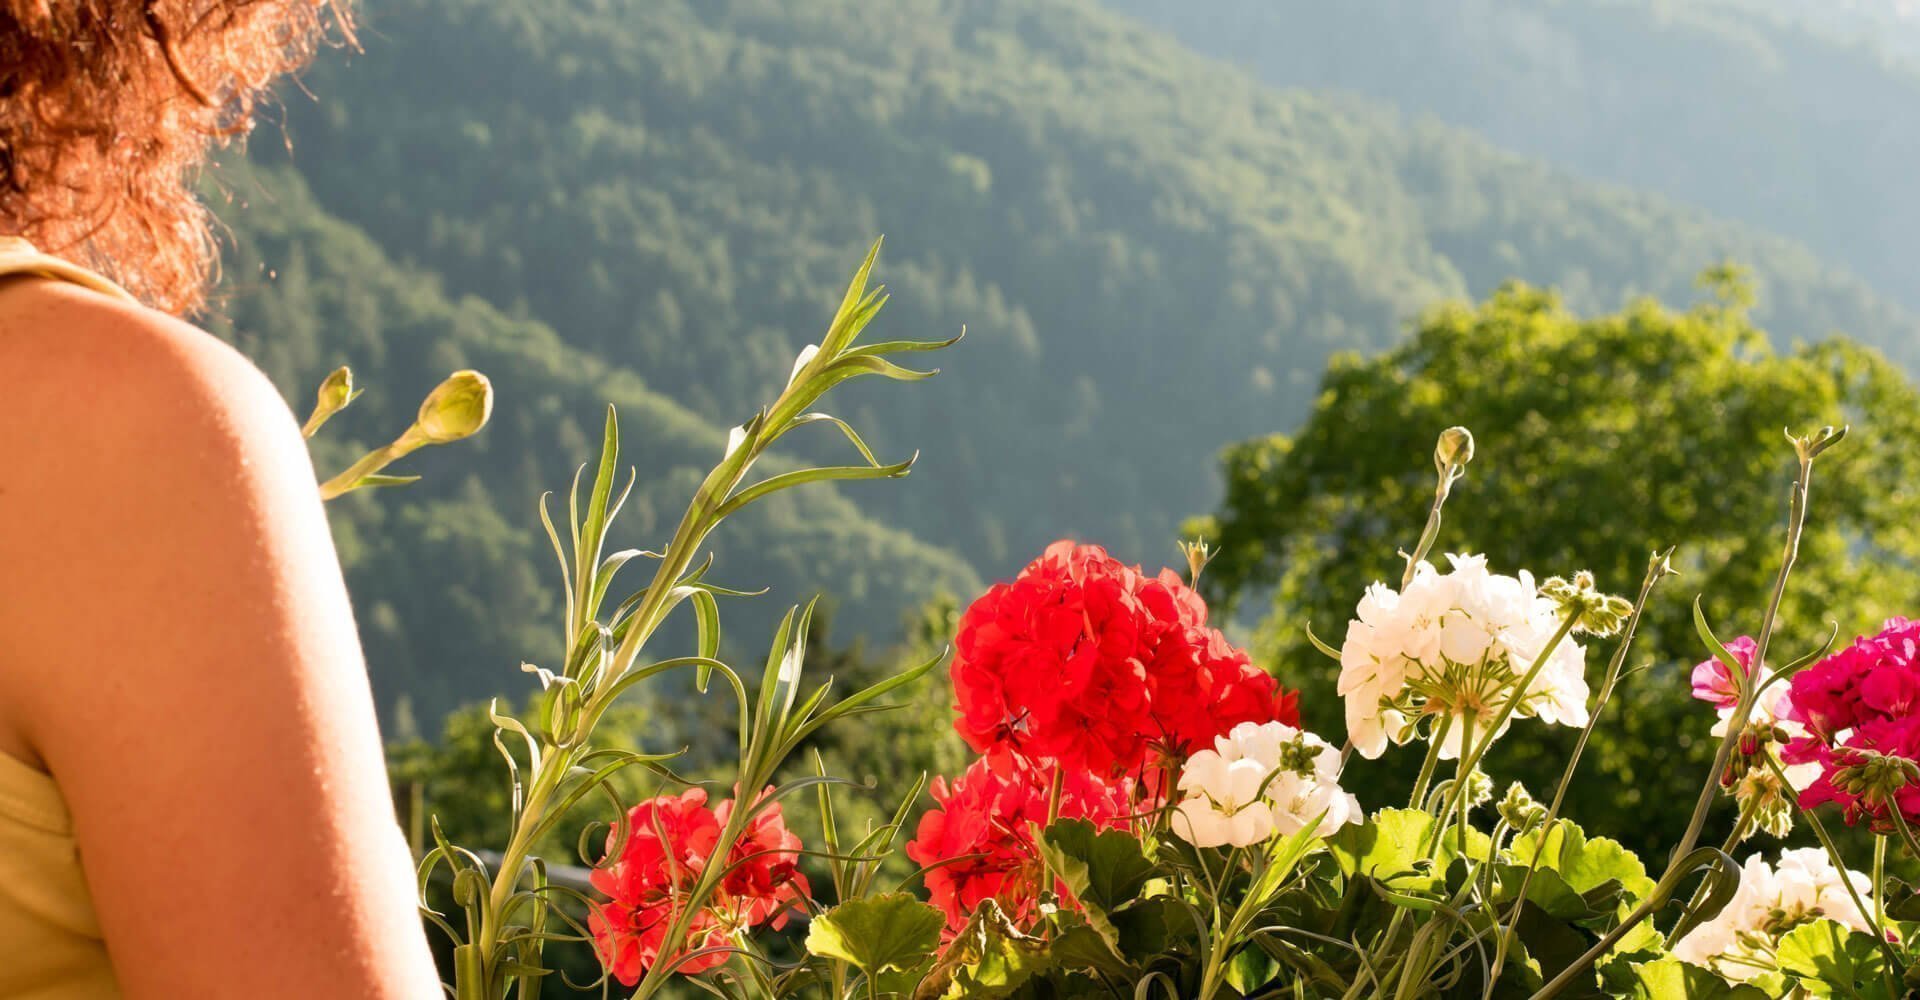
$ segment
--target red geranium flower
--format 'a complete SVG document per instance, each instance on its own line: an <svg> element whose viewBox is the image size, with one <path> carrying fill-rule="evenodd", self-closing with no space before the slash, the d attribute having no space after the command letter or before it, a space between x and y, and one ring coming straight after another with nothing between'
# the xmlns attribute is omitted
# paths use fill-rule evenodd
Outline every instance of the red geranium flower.
<svg viewBox="0 0 1920 1000"><path fill-rule="evenodd" d="M956 728L972 747L991 756L1057 761L1063 767L1109 776L1140 772L1154 752L1176 759L1244 721L1298 721L1292 698L1206 623L1206 604L1169 569L1152 578L1114 559L1101 547L1060 541L1008 583L997 584L971 605L961 619L952 671L958 711Z"/></svg>
<svg viewBox="0 0 1920 1000"><path fill-rule="evenodd" d="M588 923L603 964L623 984L634 987L649 967L701 950L727 947L736 931L767 923L778 929L809 893L808 882L796 868L800 840L786 829L778 805L770 805L754 816L726 859L729 867L704 907L690 919L687 946L666 957L661 955L667 933L689 904L691 893L718 846L721 833L736 803L730 800L713 809L706 807L706 791L696 788L677 796L661 795L629 810L625 845L615 845L618 831L609 831L608 850L621 846L620 855L590 873L591 884L611 899L592 908ZM691 975L725 964L728 953L717 952L684 961L674 971Z"/></svg>
<svg viewBox="0 0 1920 1000"><path fill-rule="evenodd" d="M939 805L922 816L916 837L904 846L908 857L925 866L960 858L930 870L924 878L932 903L947 913L949 934L960 929L983 900L995 899L1016 923L1025 926L1035 918L1043 870L1032 832L1047 822L1052 775L1016 758L996 765L978 759L959 780L934 779L930 791ZM1058 817L1088 819L1101 828L1123 826L1131 814L1133 791L1130 781L1105 782L1083 771L1066 771Z"/></svg>
<svg viewBox="0 0 1920 1000"><path fill-rule="evenodd" d="M1800 795L1799 803L1808 809L1829 802L1839 805L1847 825L1867 824L1875 833L1892 834L1898 827L1888 807L1896 803L1910 827L1920 828L1920 785L1885 768L1876 769L1870 762L1873 754L1913 761L1920 760L1920 717L1909 716L1900 718L1876 718L1865 721L1838 744L1829 745L1814 739L1796 741L1783 756L1795 763L1817 762L1822 765L1822 775Z"/></svg>
<svg viewBox="0 0 1920 1000"><path fill-rule="evenodd" d="M1812 735L1789 743L1782 757L1790 763L1821 763L1823 775L1800 795L1800 805L1810 808L1829 801L1840 805L1847 824L1866 822L1878 833L1891 832L1895 825L1886 806L1894 801L1909 824L1920 824L1920 787L1901 775L1901 770L1872 764L1874 754L1899 759L1910 772L1920 758L1920 622L1894 617L1875 636L1863 637L1795 675L1790 685L1794 718L1807 726Z"/></svg>
<svg viewBox="0 0 1920 1000"><path fill-rule="evenodd" d="M754 815L729 857L730 869L723 878L713 906L738 927L768 924L776 931L784 927L792 910L803 909L811 888L804 874L797 869L801 839L785 827L780 805L773 802ZM715 812L717 822L724 826L736 804L732 800L722 803Z"/></svg>

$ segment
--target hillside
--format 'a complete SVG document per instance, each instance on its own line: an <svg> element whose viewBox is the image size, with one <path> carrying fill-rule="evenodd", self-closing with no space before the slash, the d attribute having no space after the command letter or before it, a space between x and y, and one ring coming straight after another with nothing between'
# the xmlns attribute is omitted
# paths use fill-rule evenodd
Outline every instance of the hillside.
<svg viewBox="0 0 1920 1000"><path fill-rule="evenodd" d="M277 377L297 395L335 359L353 359L404 408L444 370L466 362L502 374L503 420L480 450L432 457L430 493L353 501L345 529L375 656L408 664L383 691L417 690L435 706L497 690L496 677L541 640L544 568L531 505L586 456L599 401L624 394L630 426L646 426L656 518L739 418L815 335L850 264L877 232L888 235L889 336L970 335L941 359L944 377L912 388L855 386L838 405L884 454L924 453L907 482L824 494L775 511L730 556L725 579L833 592L845 629L889 632L900 608L932 590L1004 575L1061 534L1100 540L1143 563L1171 562L1178 520L1216 505L1220 446L1297 422L1331 353L1385 348L1426 305L1482 292L1513 275L1561 288L1575 309L1609 309L1634 292L1688 302L1699 268L1730 254L1756 268L1766 325L1786 337L1844 329L1914 365L1920 351L1914 317L1798 244L1650 196L1585 181L1462 132L1360 99L1275 90L1085 0L785 4L767 0L653 3L620 9L572 0L394 0L365 11L365 52L329 54L286 101L292 164L278 141L254 144L273 194L226 213L242 244L228 268L235 321ZM447 571L476 583L445 595Z"/></svg>
<svg viewBox="0 0 1920 1000"><path fill-rule="evenodd" d="M352 363L367 391L318 438L319 464L326 475L407 425L419 398L450 370L473 366L490 374L499 397L493 422L475 439L408 458L403 471L425 473L425 481L406 488L350 495L330 507L379 698L389 709L404 692L420 718L432 721L457 704L531 684L517 669L523 659L552 666L561 616L556 572L535 509L543 490L563 494L576 466L597 454L605 404L617 405L623 428L623 457L642 473L613 545L660 546L705 468L722 455L726 432L657 393L633 373L570 348L540 322L510 317L474 298L449 298L430 274L393 263L360 231L319 211L297 176L279 170L228 170L222 174L236 201L225 215L233 230L220 317L210 326L254 357L304 414L317 381L336 364ZM979 585L965 561L875 521L830 485L783 493L748 512L715 537L715 581L772 593L722 609L737 651L758 656L780 610L824 590L840 603L842 619L854 628L893 635L905 610L939 592L964 593ZM817 288L819 306L794 319L804 329L826 323L835 291ZM908 387L875 404L882 412L913 391Z"/></svg>
<svg viewBox="0 0 1920 1000"><path fill-rule="evenodd" d="M1239 64L1273 86L1347 90L1484 134L1494 144L1596 178L1652 192L1788 236L1857 273L1908 307L1920 306L1920 277L1910 265L1920 254L1920 193L1911 182L1912 164L1920 160L1920 63L1911 62L1920 30L1884 5L1768 0L1715 0L1680 4L1648 0L1473 0L1460 4L1417 4L1370 0L1213 0L1176 6L1151 0L1109 0L1111 6L1168 31L1199 51Z"/></svg>
<svg viewBox="0 0 1920 1000"><path fill-rule="evenodd" d="M1213 453L1221 443L1292 424L1330 352L1394 343L1405 321L1435 299L1480 292L1513 275L1562 288L1576 307L1609 307L1636 290L1685 301L1698 268L1729 253L1759 269L1766 322L1789 335L1842 328L1887 345L1909 340L1913 319L1796 245L1623 190L1583 183L1465 135L1353 100L1276 92L1088 3L1009 0L979 3L656 3L622 12L568 1L399 0L369 11L366 53L330 61L305 82L320 99L289 101L295 161L327 209L362 227L388 251L436 272L451 290L548 323L573 346L632 368L707 419L726 420L805 343L793 324L874 232L888 233L894 323L917 334L971 333L946 362L952 376L894 409L882 443L935 457L918 479L873 501L897 524L968 555L986 574L1002 573L1060 533L1099 537L1141 560L1167 559L1176 520L1215 501Z"/></svg>

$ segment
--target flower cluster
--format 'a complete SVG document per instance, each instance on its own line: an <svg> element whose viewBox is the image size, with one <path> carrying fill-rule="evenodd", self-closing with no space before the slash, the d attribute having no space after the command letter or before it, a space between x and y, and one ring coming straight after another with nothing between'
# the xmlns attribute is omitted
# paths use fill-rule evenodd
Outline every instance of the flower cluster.
<svg viewBox="0 0 1920 1000"><path fill-rule="evenodd" d="M1360 602L1340 651L1341 669L1338 690L1345 701L1349 735L1356 749L1371 759L1382 755L1389 741L1401 745L1416 736L1423 719L1445 729L1440 755L1450 759L1460 755L1469 717L1484 723L1514 701L1513 716L1578 726L1586 724L1588 688L1584 678L1584 649L1567 638L1554 647L1541 671L1523 693L1516 690L1536 659L1545 651L1562 623L1558 603L1538 590L1531 575L1524 570L1516 577L1490 573L1483 556L1449 555L1451 571L1444 573L1421 561L1402 592L1374 582ZM1483 738L1485 729L1476 724L1475 740Z"/></svg>
<svg viewBox="0 0 1920 1000"><path fill-rule="evenodd" d="M1715 917L1693 928L1674 945L1673 954L1684 961L1710 969L1727 980L1744 982L1758 978L1776 969L1772 954L1783 936L1796 927L1822 917L1859 932L1871 932L1871 925L1854 898L1869 898L1870 882L1864 874L1836 869L1822 848L1783 850L1778 866L1771 866L1757 853L1744 863L1737 892Z"/></svg>
<svg viewBox="0 0 1920 1000"><path fill-rule="evenodd" d="M1847 823L1867 822L1877 833L1891 833L1899 823L1888 805L1898 803L1898 817L1913 825L1920 819L1920 725L1920 622L1894 617L1876 635L1861 638L1795 675L1791 687L1792 711L1811 733L1788 745L1787 759L1819 769L1819 777L1801 793L1801 804L1809 808L1829 801L1840 805Z"/></svg>
<svg viewBox="0 0 1920 1000"><path fill-rule="evenodd" d="M1170 569L1151 577L1114 559L1101 547L1060 541L1008 583L997 584L968 608L959 625L952 671L958 710L957 730L975 750L996 757L1013 756L1107 777L1137 773L1158 760L1176 760L1241 722L1298 721L1293 697L1208 624L1206 604Z"/></svg>
<svg viewBox="0 0 1920 1000"><path fill-rule="evenodd" d="M675 971L692 974L725 964L735 934L766 923L777 929L811 896L808 881L796 868L800 839L787 830L778 804L765 804L748 822L745 831L729 853L718 886L690 921L687 948L662 956L671 925L683 916L737 803L731 799L709 809L705 790L694 788L678 796L662 795L630 809L624 843L618 830L609 832L608 851L619 848L619 856L593 871L590 882L611 901L594 905L588 919L598 953L609 972L627 986L635 986L646 970L663 961L679 963Z"/></svg>
<svg viewBox="0 0 1920 1000"><path fill-rule="evenodd" d="M1753 816L1753 827L1779 837L1790 832L1798 795L1819 779L1820 766L1808 763L1785 764L1778 773L1774 765L1786 759L1785 747L1809 734L1796 716L1788 685L1776 682L1771 669L1756 678L1752 667L1758 644L1750 637L1742 636L1724 645L1737 664L1738 675L1716 656L1695 665L1691 677L1694 698L1715 705L1719 720L1711 732L1715 737L1725 737L1739 702L1742 684L1757 683L1762 689L1749 714L1719 782L1731 792L1745 814Z"/></svg>
<svg viewBox="0 0 1920 1000"><path fill-rule="evenodd" d="M1197 751L1183 766L1177 785L1182 797L1170 820L1176 835L1200 847L1246 846L1311 827L1322 836L1365 817L1355 797L1339 786L1340 753L1317 736L1277 721L1263 724L1243 723L1216 739L1214 749Z"/></svg>
<svg viewBox="0 0 1920 1000"><path fill-rule="evenodd" d="M918 864L932 866L923 879L933 903L946 913L950 932L959 929L982 902L992 898L1018 924L1027 925L1035 916L1043 881L1042 866L1033 834L1048 822L1052 777L1024 760L992 761L977 760L962 777L951 782L935 778L930 790L938 806L922 816L915 838L904 846L906 854ZM1103 828L1123 826L1131 814L1134 788L1129 780L1104 781L1083 771L1062 771L1057 818L1086 819Z"/></svg>

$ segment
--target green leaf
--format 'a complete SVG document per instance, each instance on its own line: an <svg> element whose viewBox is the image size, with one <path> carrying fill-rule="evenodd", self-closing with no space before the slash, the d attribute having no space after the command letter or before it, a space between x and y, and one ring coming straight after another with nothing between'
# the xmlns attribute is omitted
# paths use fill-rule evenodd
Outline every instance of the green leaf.
<svg viewBox="0 0 1920 1000"><path fill-rule="evenodd" d="M1427 872L1429 866L1423 861L1421 846L1431 831L1433 818L1425 812L1406 809L1382 809L1363 824L1351 824L1342 828L1326 840L1326 844L1345 874L1366 876L1385 882L1402 875Z"/></svg>
<svg viewBox="0 0 1920 1000"><path fill-rule="evenodd" d="M1650 962L1625 964L1623 972L1615 979L1615 991L1629 1000L1768 1000L1768 994L1751 986L1730 984L1706 969L1683 962L1676 958L1668 956Z"/></svg>
<svg viewBox="0 0 1920 1000"><path fill-rule="evenodd" d="M1052 938L1051 949L1057 968L1095 970L1109 976L1130 977L1135 973L1134 966L1123 956L1140 953L1116 949L1080 915L1068 912L1054 914L1053 922L1060 928Z"/></svg>
<svg viewBox="0 0 1920 1000"><path fill-rule="evenodd" d="M377 488L403 486L419 481L421 477L417 475L405 476L374 474L361 477L353 485L351 489Z"/></svg>
<svg viewBox="0 0 1920 1000"><path fill-rule="evenodd" d="M1435 889L1443 884L1446 869L1461 853L1458 833L1445 837L1434 863L1429 863L1422 857L1422 846L1431 835L1434 818L1423 811L1407 809L1381 809L1365 823L1345 826L1325 841L1344 874L1371 877L1395 890ZM1490 839L1475 829L1467 838L1468 852L1477 858L1485 858L1490 850Z"/></svg>
<svg viewBox="0 0 1920 1000"><path fill-rule="evenodd" d="M1749 672L1715 635L1705 617L1700 597L1696 595L1693 605L1693 617L1697 632L1714 657L1724 665L1735 682L1743 697L1752 681Z"/></svg>
<svg viewBox="0 0 1920 1000"><path fill-rule="evenodd" d="M1140 840L1123 829L1098 830L1091 822L1083 819L1058 820L1046 829L1042 836L1043 849L1053 869L1083 904L1110 911L1135 898L1152 875L1154 868Z"/></svg>
<svg viewBox="0 0 1920 1000"><path fill-rule="evenodd" d="M853 466L809 468L776 475L741 490L726 501L716 513L715 518L726 517L757 500L782 490L813 482L899 478L907 475L919 457L917 451L914 456L900 463L878 466Z"/></svg>
<svg viewBox="0 0 1920 1000"><path fill-rule="evenodd" d="M1234 955L1228 962L1226 976L1227 983L1244 995L1250 995L1273 981L1281 972L1281 965L1274 957L1257 948L1245 948Z"/></svg>
<svg viewBox="0 0 1920 1000"><path fill-rule="evenodd" d="M1855 998L1863 1000L1892 1000L1885 987L1885 960L1882 952L1869 935L1856 932L1832 920L1819 919L1793 929L1782 938L1776 953L1776 961L1782 973L1794 979L1813 996Z"/></svg>
<svg viewBox="0 0 1920 1000"><path fill-rule="evenodd" d="M942 912L907 893L890 893L843 903L813 919L807 936L806 949L816 956L847 961L871 977L890 969L904 971L920 965L940 947L940 933L946 924Z"/></svg>
<svg viewBox="0 0 1920 1000"><path fill-rule="evenodd" d="M1885 906L1886 914L1894 920L1904 922L1920 921L1920 893L1915 886L1893 879Z"/></svg>
<svg viewBox="0 0 1920 1000"><path fill-rule="evenodd" d="M1562 819L1546 830L1537 829L1515 839L1510 849L1514 863L1523 867L1539 856L1541 873L1553 872L1567 886L1591 903L1597 902L1609 882L1616 883L1626 902L1637 903L1653 893L1655 885L1640 859L1618 842L1607 838L1588 838L1576 823ZM1535 884L1540 883L1540 875L1536 875Z"/></svg>
<svg viewBox="0 0 1920 1000"><path fill-rule="evenodd" d="M1578 922L1591 920L1617 913L1623 886L1618 879L1609 879L1585 893L1573 887L1556 871L1543 867L1535 871L1529 881L1525 865L1503 865L1498 866L1499 888L1496 899L1503 903L1511 902L1524 881L1527 886L1527 900L1556 919Z"/></svg>
<svg viewBox="0 0 1920 1000"><path fill-rule="evenodd" d="M989 1000L1010 996L1028 981L1053 969L1055 960L1046 940L1020 933L994 901L985 901L939 959L914 995L916 1000Z"/></svg>

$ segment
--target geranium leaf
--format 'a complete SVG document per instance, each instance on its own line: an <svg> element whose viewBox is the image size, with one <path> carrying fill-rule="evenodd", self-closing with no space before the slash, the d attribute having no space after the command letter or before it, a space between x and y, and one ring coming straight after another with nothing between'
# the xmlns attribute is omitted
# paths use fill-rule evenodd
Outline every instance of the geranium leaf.
<svg viewBox="0 0 1920 1000"><path fill-rule="evenodd" d="M847 961L871 977L889 969L905 971L922 964L940 945L940 933L946 922L942 912L907 893L890 893L842 903L812 920L806 941L807 950L816 956Z"/></svg>
<svg viewBox="0 0 1920 1000"><path fill-rule="evenodd" d="M1063 969L1092 969L1110 976L1129 977L1135 972L1132 964L1117 951L1102 934L1074 913L1055 914L1055 922L1063 927L1052 938L1051 950L1056 966Z"/></svg>
<svg viewBox="0 0 1920 1000"><path fill-rule="evenodd" d="M1326 839L1326 844L1345 875L1371 877L1393 890L1403 891L1436 888L1443 884L1445 868L1457 854L1458 838L1453 838L1443 845L1437 863L1430 863L1424 858L1422 847L1432 833L1433 817L1422 811L1406 809L1382 809L1365 823L1345 826ZM1484 833L1469 839L1470 847L1480 848L1486 839Z"/></svg>
<svg viewBox="0 0 1920 1000"><path fill-rule="evenodd" d="M935 1000L941 998L984 1000L1010 996L1030 980L1051 970L1055 960L1046 940L1021 933L993 900L987 900L977 909L966 926L948 946L914 994L915 1000Z"/></svg>
<svg viewBox="0 0 1920 1000"><path fill-rule="evenodd" d="M1135 898L1155 870L1141 842L1130 833L1119 829L1097 830L1091 822L1081 819L1058 820L1044 831L1042 841L1049 863L1082 903L1108 912Z"/></svg>
<svg viewBox="0 0 1920 1000"><path fill-rule="evenodd" d="M1579 922L1613 914L1617 911L1622 889L1619 879L1609 879L1585 893L1575 888L1558 872L1543 866L1527 879L1525 864L1515 865L1500 865L1497 869L1500 891L1496 898L1503 903L1511 902L1523 881L1527 883L1527 900L1556 919Z"/></svg>
<svg viewBox="0 0 1920 1000"><path fill-rule="evenodd" d="M1643 863L1620 843L1607 838L1587 838L1580 826L1567 820L1559 820L1549 829L1536 829L1515 839L1510 849L1514 864L1525 867L1538 855L1540 873L1554 872L1563 883L1591 903L1599 903L1598 896L1610 881L1615 883L1628 901L1638 903L1653 892L1655 883L1647 874Z"/></svg>
<svg viewBox="0 0 1920 1000"><path fill-rule="evenodd" d="M1706 969L1683 962L1676 958L1668 956L1650 962L1624 963L1624 968L1615 979L1615 991L1629 1000L1767 1000L1769 994L1751 986L1730 984Z"/></svg>
<svg viewBox="0 0 1920 1000"><path fill-rule="evenodd" d="M1885 960L1880 949L1869 935L1857 933L1833 920L1819 919L1795 928L1783 937L1775 955L1781 972L1794 979L1813 996L1857 998L1861 1000L1892 1000L1884 985Z"/></svg>

